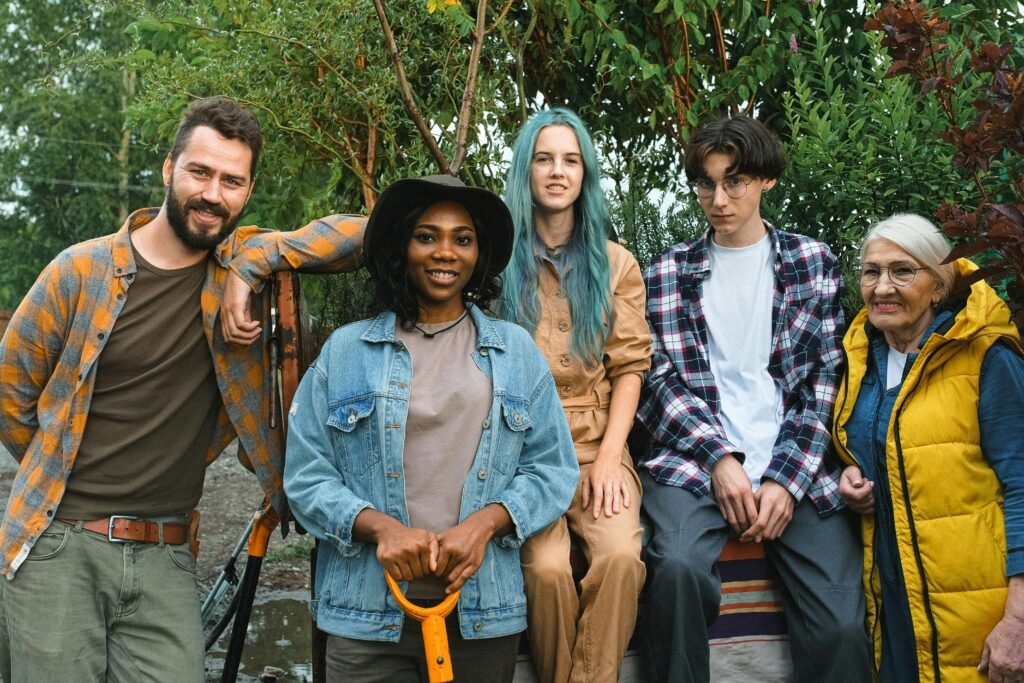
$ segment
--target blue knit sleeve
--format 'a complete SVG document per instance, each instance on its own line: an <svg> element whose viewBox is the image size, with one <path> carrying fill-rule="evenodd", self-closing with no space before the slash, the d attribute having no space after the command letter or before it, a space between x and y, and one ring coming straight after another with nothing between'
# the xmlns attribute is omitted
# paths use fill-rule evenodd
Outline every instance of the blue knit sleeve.
<svg viewBox="0 0 1024 683"><path fill-rule="evenodd" d="M1000 343L992 346L985 356L980 374L979 416L983 453L1004 486L1004 502L1007 548L1007 577L1024 573L1024 429L1024 359L1007 346Z"/></svg>

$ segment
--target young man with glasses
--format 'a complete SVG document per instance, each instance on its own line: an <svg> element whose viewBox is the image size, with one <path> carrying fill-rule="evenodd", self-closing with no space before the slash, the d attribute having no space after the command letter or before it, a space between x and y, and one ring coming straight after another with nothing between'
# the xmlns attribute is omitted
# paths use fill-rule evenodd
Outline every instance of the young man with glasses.
<svg viewBox="0 0 1024 683"><path fill-rule="evenodd" d="M843 288L838 262L825 244L774 228L760 217L760 196L774 187L786 164L782 145L764 125L746 116L716 121L695 134L686 150L685 170L711 228L702 238L668 248L646 271L648 317L655 354L637 415L651 435L651 447L640 464L644 508L653 526L646 557L650 580L644 644L654 681L709 681L708 627L717 617L722 592L716 561L730 535L744 542L762 542L785 587L783 600L796 681L868 681L870 666L864 620L860 543L838 494L838 467L825 460L831 443L827 426L835 398L841 354Z"/></svg>

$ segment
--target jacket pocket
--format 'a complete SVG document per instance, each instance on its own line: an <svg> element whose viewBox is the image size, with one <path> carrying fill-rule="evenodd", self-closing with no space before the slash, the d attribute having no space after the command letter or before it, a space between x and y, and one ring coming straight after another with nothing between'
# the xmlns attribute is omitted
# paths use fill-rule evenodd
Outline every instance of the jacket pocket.
<svg viewBox="0 0 1024 683"><path fill-rule="evenodd" d="M532 427L531 417L525 401L511 397L501 396L501 427L497 447L494 456L494 464L501 473L506 474L513 471L518 462L527 430Z"/></svg>
<svg viewBox="0 0 1024 683"><path fill-rule="evenodd" d="M376 442L374 414L376 401L373 396L365 396L331 403L327 423L331 430L332 437L341 470L346 473L357 475L365 474L370 467L380 459L380 455L375 446Z"/></svg>

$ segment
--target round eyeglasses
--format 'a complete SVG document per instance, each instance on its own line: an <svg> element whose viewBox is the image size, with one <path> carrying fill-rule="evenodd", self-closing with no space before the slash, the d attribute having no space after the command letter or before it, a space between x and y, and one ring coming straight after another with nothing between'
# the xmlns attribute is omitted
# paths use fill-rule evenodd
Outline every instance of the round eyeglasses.
<svg viewBox="0 0 1024 683"><path fill-rule="evenodd" d="M721 184L727 196L734 199L739 199L745 194L749 185L753 180L745 180L738 176L729 176L722 180ZM691 187L699 199L709 199L713 197L718 183L708 178L699 178L691 183Z"/></svg>
<svg viewBox="0 0 1024 683"><path fill-rule="evenodd" d="M860 270L860 285L866 287L872 287L877 285L883 272L887 272L889 280L895 287L902 287L910 285L915 280L917 272L929 269L925 267L916 267L913 263L894 263L887 267L870 264L862 266Z"/></svg>

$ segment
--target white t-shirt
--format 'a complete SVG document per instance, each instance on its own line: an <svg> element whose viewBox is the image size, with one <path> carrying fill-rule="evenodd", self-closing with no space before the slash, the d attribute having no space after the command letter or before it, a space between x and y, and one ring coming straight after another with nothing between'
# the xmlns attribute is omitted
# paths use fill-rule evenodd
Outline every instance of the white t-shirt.
<svg viewBox="0 0 1024 683"><path fill-rule="evenodd" d="M890 346L888 350L887 361L886 391L900 384L903 380L903 375L907 360L908 354L901 352Z"/></svg>
<svg viewBox="0 0 1024 683"><path fill-rule="evenodd" d="M783 391L768 372L772 334L772 307L774 295L774 245L767 233L762 240L748 247L728 248L712 243L710 251L711 274L703 283L703 311L707 323L710 365L720 395L720 418L727 437L745 456L744 468L755 490L759 487L761 477L770 462L783 417Z"/></svg>

